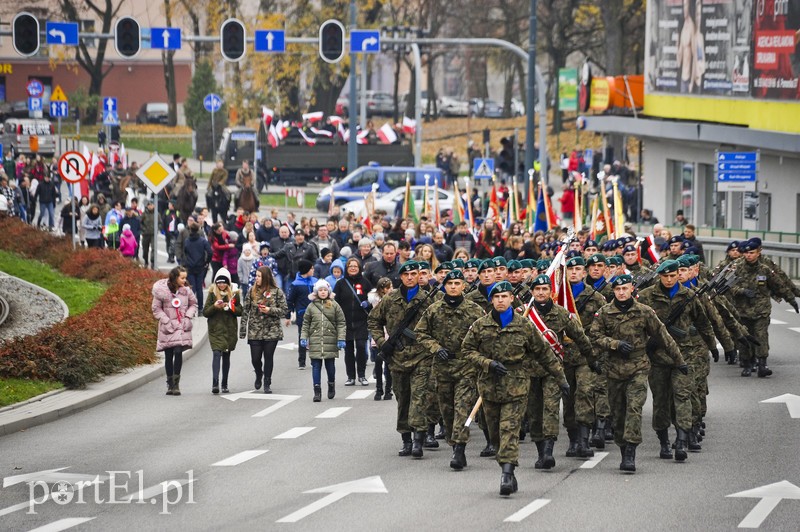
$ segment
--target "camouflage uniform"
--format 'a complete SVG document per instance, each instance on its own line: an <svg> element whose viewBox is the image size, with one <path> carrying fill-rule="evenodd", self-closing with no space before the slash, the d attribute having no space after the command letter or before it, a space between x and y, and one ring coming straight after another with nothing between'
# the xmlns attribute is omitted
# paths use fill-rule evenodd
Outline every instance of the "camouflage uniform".
<svg viewBox="0 0 800 532"><path fill-rule="evenodd" d="M678 361L681 356L678 347L652 309L635 301L627 311L620 310L615 303L607 304L597 312L591 326L590 335L598 346L608 352L608 358L603 370L608 379L608 395L614 421L614 438L617 445L623 447L628 443L636 445L642 442L641 427L641 413L647 394L647 379L650 368L650 363L645 351L645 346L649 338L654 336L660 339L670 358ZM621 339L633 345L633 350L626 358L617 350Z"/></svg>
<svg viewBox="0 0 800 532"><path fill-rule="evenodd" d="M780 268L780 266L767 256L761 254L758 260L770 267L779 279L781 284L787 289L791 291L794 297L800 297L800 288L795 283L791 281L787 274Z"/></svg>
<svg viewBox="0 0 800 532"><path fill-rule="evenodd" d="M469 439L469 429L463 425L477 399L477 392L475 383L476 373L475 367L463 358L452 359L446 362L439 359L435 354L442 347L457 358L461 347L461 343L471 325L484 314L480 306L465 299L462 303L454 307L443 301L438 301L429 306L415 327L418 341L433 360L433 379L436 383L438 402L445 429L446 440L451 445L458 443L467 443Z"/></svg>
<svg viewBox="0 0 800 532"><path fill-rule="evenodd" d="M387 363L392 375L394 390L397 402L397 431L401 433L427 430L428 422L426 416L429 400L428 384L431 371L431 359L421 345L403 337L401 343ZM409 325L412 330L426 309L435 299L427 297L429 292L420 288L410 302L406 302L405 291L402 287L384 297L370 313L368 320L368 328L378 347L382 346L385 341L384 328L391 333L395 331L410 307L420 304L415 320Z"/></svg>
<svg viewBox="0 0 800 532"><path fill-rule="evenodd" d="M488 293L487 288L491 287L491 284L489 287L479 284L477 288L469 292L464 298L479 305L485 313L491 312L492 308L491 302L488 298Z"/></svg>
<svg viewBox="0 0 800 532"><path fill-rule="evenodd" d="M610 417L611 413L608 402L607 387L607 379L604 372L598 375L594 375L593 404L594 414L595 418L606 419ZM593 298L595 293L603 299L601 307L607 303L605 294L601 291L594 290L593 285L597 280L592 279L587 276L585 280L586 288L584 293L589 292ZM589 334L591 322L594 318L594 312L589 320L584 327L588 336ZM593 338L589 336L590 340L596 348L598 348ZM583 322L583 313L580 314ZM598 356L603 355L598 351ZM608 287L607 283L603 288Z"/></svg>
<svg viewBox="0 0 800 532"><path fill-rule="evenodd" d="M536 331L528 319L515 313L511 322L504 329L496 322L492 314L485 315L472 325L463 342L460 355L479 368L478 391L482 398L491 440L497 450L496 460L500 463L518 465L520 428L530 384L529 373L532 365L546 369L560 384L566 381L558 360ZM493 360L500 362L507 368L509 374L498 378L488 369Z"/></svg>

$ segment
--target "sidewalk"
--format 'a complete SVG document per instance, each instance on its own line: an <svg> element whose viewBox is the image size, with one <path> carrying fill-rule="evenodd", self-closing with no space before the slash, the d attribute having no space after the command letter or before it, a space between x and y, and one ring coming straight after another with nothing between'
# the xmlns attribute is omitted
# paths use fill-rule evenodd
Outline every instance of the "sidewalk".
<svg viewBox="0 0 800 532"><path fill-rule="evenodd" d="M154 364L133 368L121 373L109 376L99 382L91 384L84 390L59 390L46 393L26 401L0 409L0 437L6 435L52 421L89 408L129 392L153 380L165 377L163 364L160 360ZM207 319L196 318L194 322L193 335L194 347L184 353L184 360L189 359L203 347L207 339Z"/></svg>

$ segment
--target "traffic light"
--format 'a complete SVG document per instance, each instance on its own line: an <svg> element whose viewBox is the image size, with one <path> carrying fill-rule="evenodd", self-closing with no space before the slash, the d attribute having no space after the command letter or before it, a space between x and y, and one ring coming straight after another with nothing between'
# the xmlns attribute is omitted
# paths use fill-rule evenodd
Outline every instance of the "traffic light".
<svg viewBox="0 0 800 532"><path fill-rule="evenodd" d="M220 40L221 54L226 61L237 62L243 59L245 54L246 34L244 24L236 18L231 18L224 21L221 26L220 33Z"/></svg>
<svg viewBox="0 0 800 532"><path fill-rule="evenodd" d="M125 58L133 58L138 54L141 48L141 37L140 26L137 20L131 17L123 17L118 20L115 27L114 41L116 50L119 55Z"/></svg>
<svg viewBox="0 0 800 532"><path fill-rule="evenodd" d="M15 16L12 23L13 45L17 53L23 56L30 56L34 55L38 52L40 45L39 23L35 16L27 12L21 12Z"/></svg>
<svg viewBox="0 0 800 532"><path fill-rule="evenodd" d="M333 19L329 19L321 24L319 31L319 54L322 59L329 63L338 63L344 55L345 31L344 27L340 21Z"/></svg>

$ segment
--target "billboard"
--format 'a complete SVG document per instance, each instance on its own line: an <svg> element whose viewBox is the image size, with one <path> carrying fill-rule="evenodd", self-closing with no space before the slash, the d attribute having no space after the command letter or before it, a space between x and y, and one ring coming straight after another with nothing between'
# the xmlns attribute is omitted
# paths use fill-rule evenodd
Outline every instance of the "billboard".
<svg viewBox="0 0 800 532"><path fill-rule="evenodd" d="M559 109L563 111L576 111L578 107L578 71L574 68L560 68L559 73L558 93L559 101Z"/></svg>

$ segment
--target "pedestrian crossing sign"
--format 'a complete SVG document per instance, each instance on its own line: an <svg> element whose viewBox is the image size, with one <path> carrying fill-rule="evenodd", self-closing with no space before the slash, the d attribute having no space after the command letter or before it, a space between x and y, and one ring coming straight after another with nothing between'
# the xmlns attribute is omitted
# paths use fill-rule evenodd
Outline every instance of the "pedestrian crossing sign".
<svg viewBox="0 0 800 532"><path fill-rule="evenodd" d="M474 160L473 171L473 176L476 178L491 178L494 174L494 159L487 159L477 158Z"/></svg>

